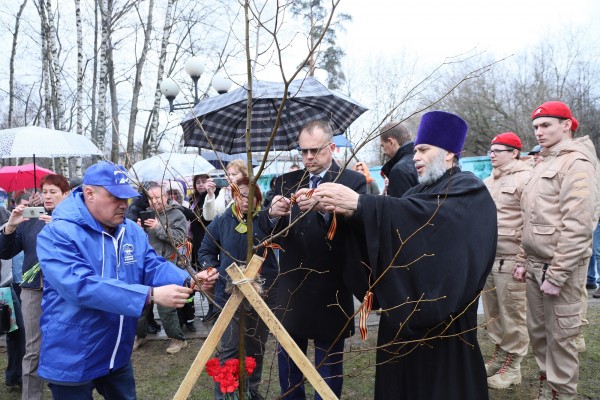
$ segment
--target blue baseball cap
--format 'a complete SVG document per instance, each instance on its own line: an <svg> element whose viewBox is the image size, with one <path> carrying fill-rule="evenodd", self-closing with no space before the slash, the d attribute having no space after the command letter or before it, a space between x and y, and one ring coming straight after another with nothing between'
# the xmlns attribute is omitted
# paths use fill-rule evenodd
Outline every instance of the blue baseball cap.
<svg viewBox="0 0 600 400"><path fill-rule="evenodd" d="M132 188L130 181L125 170L122 166L106 161L102 161L87 168L83 180L83 185L102 186L114 196L120 199L126 199L140 196L140 194Z"/></svg>

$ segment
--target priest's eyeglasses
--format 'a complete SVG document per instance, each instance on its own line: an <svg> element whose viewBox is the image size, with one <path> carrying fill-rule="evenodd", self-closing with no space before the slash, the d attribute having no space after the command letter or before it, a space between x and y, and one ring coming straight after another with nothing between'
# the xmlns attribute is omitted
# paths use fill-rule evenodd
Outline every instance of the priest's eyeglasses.
<svg viewBox="0 0 600 400"><path fill-rule="evenodd" d="M492 149L487 152L488 157L489 156L493 155L491 154L498 155L503 152L511 152L515 150L513 149Z"/></svg>
<svg viewBox="0 0 600 400"><path fill-rule="evenodd" d="M316 156L322 149L330 145L332 142L330 141L317 148L304 148L298 147L297 150L303 155L308 155L309 153Z"/></svg>

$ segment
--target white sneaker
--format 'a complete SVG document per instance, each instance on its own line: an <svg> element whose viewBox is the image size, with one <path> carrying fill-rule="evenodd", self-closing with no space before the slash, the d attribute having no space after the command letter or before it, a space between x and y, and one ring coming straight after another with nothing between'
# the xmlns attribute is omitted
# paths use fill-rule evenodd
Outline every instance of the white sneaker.
<svg viewBox="0 0 600 400"><path fill-rule="evenodd" d="M188 346L188 345L187 341L183 340L171 339L171 341L170 345L166 350L167 353L171 354L175 354L179 352L184 348Z"/></svg>

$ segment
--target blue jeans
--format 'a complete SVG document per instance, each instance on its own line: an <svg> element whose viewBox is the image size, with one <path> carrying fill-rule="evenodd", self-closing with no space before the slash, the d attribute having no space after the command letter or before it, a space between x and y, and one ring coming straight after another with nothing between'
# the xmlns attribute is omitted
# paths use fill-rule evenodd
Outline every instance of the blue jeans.
<svg viewBox="0 0 600 400"><path fill-rule="evenodd" d="M93 400L92 393L94 388L107 400L136 400L136 390L133 369L130 361L127 365L85 384L72 386L53 383L48 384L54 400Z"/></svg>
<svg viewBox="0 0 600 400"><path fill-rule="evenodd" d="M592 250L593 252L589 262L587 280L586 284L593 285L597 283L600 284L600 234L600 222L599 222L593 234Z"/></svg>
<svg viewBox="0 0 600 400"><path fill-rule="evenodd" d="M316 369L334 393L338 399L341 395L343 382L343 363L344 339L341 339L334 344L329 341L314 340L315 352L315 365L321 365ZM285 350L279 345L277 346L280 388L282 395L295 386L295 388L292 392L282 398L288 400L306 400L304 383L301 383L304 378L302 371L296 365ZM308 339L301 339L293 337L294 341L306 355ZM322 400L322 398L315 390L315 400Z"/></svg>
<svg viewBox="0 0 600 400"><path fill-rule="evenodd" d="M11 292L16 322L18 329L6 335L6 341L8 360L8 364L5 372L6 384L10 386L15 385L22 386L22 361L25 354L25 331L20 301L18 296L13 287L11 285Z"/></svg>

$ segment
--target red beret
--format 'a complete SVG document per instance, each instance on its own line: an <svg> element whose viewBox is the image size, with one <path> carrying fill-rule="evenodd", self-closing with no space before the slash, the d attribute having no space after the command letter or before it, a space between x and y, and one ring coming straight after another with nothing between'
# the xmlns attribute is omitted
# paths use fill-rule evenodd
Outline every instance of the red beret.
<svg viewBox="0 0 600 400"><path fill-rule="evenodd" d="M502 133L496 136L492 139L491 144L499 144L508 146L520 150L522 149L522 144L520 139L515 133L511 132L505 132L507 133Z"/></svg>
<svg viewBox="0 0 600 400"><path fill-rule="evenodd" d="M578 121L573 116L568 106L564 103L557 101L548 101L539 106L535 110L532 114L532 120L541 117L553 117L563 119L569 119L572 121L572 125L571 130L575 133L578 127Z"/></svg>

